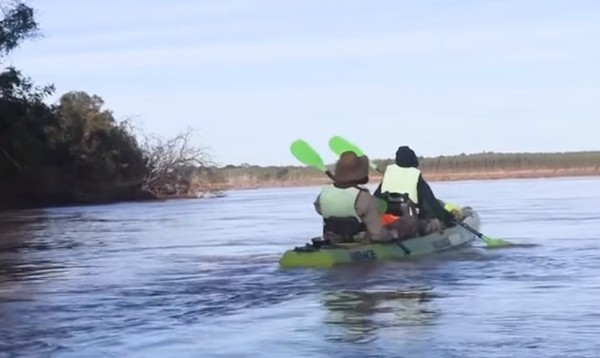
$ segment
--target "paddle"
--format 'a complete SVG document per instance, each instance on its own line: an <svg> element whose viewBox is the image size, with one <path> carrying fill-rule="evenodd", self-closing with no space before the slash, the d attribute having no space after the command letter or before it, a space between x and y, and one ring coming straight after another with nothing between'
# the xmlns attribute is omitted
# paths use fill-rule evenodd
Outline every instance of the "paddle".
<svg viewBox="0 0 600 358"><path fill-rule="evenodd" d="M291 152L297 160L306 165L322 171L331 179L335 182L335 178L331 172L326 167L321 157L314 148L304 140L299 139L292 142L290 148ZM387 210L387 202L375 197L379 213L385 213ZM406 254L408 255L412 252L403 244L397 241L397 243Z"/></svg>
<svg viewBox="0 0 600 358"><path fill-rule="evenodd" d="M467 224L458 220L454 220L454 222L463 227L475 235L479 238L484 242L485 242L488 247L503 247L515 245L513 243L505 240L499 239L494 239L487 236L481 233L473 228Z"/></svg>
<svg viewBox="0 0 600 358"><path fill-rule="evenodd" d="M339 136L333 136L329 142L330 149L335 153L339 155L345 151L352 151L359 156L364 154L361 149L354 144L343 138ZM508 241L503 240L499 239L493 239L489 237L484 235L468 225L467 224L457 220L454 220L454 222L460 225L474 234L485 243L489 247L497 247L510 246L515 244ZM381 172L374 163L370 162L371 167L375 166L375 169Z"/></svg>
<svg viewBox="0 0 600 358"><path fill-rule="evenodd" d="M291 152L296 159L300 162L306 165L314 168L325 173L331 180L335 181L335 178L331 172L326 167L321 157L316 150L305 141L301 139L297 139L291 144L290 148ZM379 213L383 213L387 211L387 203L383 200L376 198L377 205Z"/></svg>
<svg viewBox="0 0 600 358"><path fill-rule="evenodd" d="M330 178L334 181L334 176L326 167L321 157L312 146L305 141L300 139L298 139L291 143L290 148L291 152L296 159L302 163L306 165L314 168L319 170L323 172Z"/></svg>
<svg viewBox="0 0 600 358"><path fill-rule="evenodd" d="M344 138L339 136L332 136L329 141L329 147L336 155L340 156L343 152L350 151L354 152L358 156L364 155L361 149L355 145ZM371 168L383 174L383 171L374 163L369 160L369 164Z"/></svg>

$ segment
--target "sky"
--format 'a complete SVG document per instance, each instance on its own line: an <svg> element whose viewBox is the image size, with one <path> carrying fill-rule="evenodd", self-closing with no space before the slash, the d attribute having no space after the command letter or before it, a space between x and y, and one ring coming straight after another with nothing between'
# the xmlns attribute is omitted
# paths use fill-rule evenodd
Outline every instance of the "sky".
<svg viewBox="0 0 600 358"><path fill-rule="evenodd" d="M207 146L219 164L299 165L289 151L290 142L300 137L314 146L328 163L336 159L326 144L332 135L341 135L359 145L370 158L393 157L398 145L410 145L418 155L428 156L486 152L599 150L600 112L600 1L511 0L501 1L461 0L400 1L314 0L118 0L37 0L28 2L34 7L44 38L26 42L8 60L40 84L55 83L57 92L49 101L72 89L100 95L119 120L131 117L146 131L171 136L191 126L199 130L197 144Z"/></svg>

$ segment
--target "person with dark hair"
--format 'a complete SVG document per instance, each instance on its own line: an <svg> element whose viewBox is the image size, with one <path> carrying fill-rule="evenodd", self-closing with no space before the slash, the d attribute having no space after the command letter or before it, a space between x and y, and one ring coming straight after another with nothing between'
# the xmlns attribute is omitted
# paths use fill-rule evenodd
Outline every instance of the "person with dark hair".
<svg viewBox="0 0 600 358"><path fill-rule="evenodd" d="M374 192L374 196L387 201L388 205L387 213L398 217L409 216L417 216L421 222L421 230L423 235L455 225L454 216L444 208L436 198L427 182L423 178L419 166L418 158L413 150L407 146L400 146L396 152L395 163L391 164L386 167L382 181Z"/></svg>
<svg viewBox="0 0 600 358"><path fill-rule="evenodd" d="M399 221L388 227L382 224L375 199L364 185L369 182L369 159L364 155L359 157L353 152L349 151L341 154L336 164L333 177L334 182L323 187L314 203L315 210L323 217L323 239L332 243L343 242L388 241L404 237L412 234L418 230L418 220L413 220L413 225L409 225L404 221Z"/></svg>

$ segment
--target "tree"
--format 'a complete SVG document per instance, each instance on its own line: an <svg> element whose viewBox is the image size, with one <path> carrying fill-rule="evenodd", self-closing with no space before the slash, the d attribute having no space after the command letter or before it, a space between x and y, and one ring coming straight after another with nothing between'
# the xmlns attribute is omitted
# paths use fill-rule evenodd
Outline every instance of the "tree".
<svg viewBox="0 0 600 358"><path fill-rule="evenodd" d="M141 185L146 172L143 153L130 129L127 122L117 124L111 112L103 108L104 102L101 97L78 91L65 93L60 99L54 111L59 119L59 129L54 138L54 144L61 155L69 158L69 163L81 179L92 181L113 183L115 185Z"/></svg>
<svg viewBox="0 0 600 358"><path fill-rule="evenodd" d="M38 24L35 20L34 15L34 10L20 1L12 1L10 5L5 4L5 2L0 2L0 11L3 17L0 21L0 57L3 57L18 47L23 40L39 35L39 31Z"/></svg>
<svg viewBox="0 0 600 358"><path fill-rule="evenodd" d="M55 121L49 108L41 101L54 90L52 86L36 87L30 79L24 76L14 67L0 69L0 171L2 175L0 179L0 199L6 202L19 198L23 199L33 193L24 193L22 187L23 183L38 183L35 179L35 168L45 159L48 138L44 128L52 125ZM0 22L0 64L4 63L5 58L25 40L39 35L38 25L34 17L33 9L18 1L0 3L0 11L2 15Z"/></svg>
<svg viewBox="0 0 600 358"><path fill-rule="evenodd" d="M193 146L192 141L197 130L189 128L171 138L166 139L156 135L148 135L142 134L141 147L144 155L147 173L144 179L144 188L159 196L170 195L185 195L196 194L191 192L195 178L200 177L201 170L215 165L207 147Z"/></svg>
<svg viewBox="0 0 600 358"><path fill-rule="evenodd" d="M83 142L87 140L94 130L100 129L107 130L115 125L116 122L111 111L103 109L104 102L102 98L96 95L90 95L81 91L72 91L61 95L56 112L61 119L63 125L69 128L70 140L77 142Z"/></svg>
<svg viewBox="0 0 600 358"><path fill-rule="evenodd" d="M9 5L4 2L0 2L0 11L2 15L2 19L0 19L0 64L4 63L4 59L14 50L19 47L24 40L40 36L38 24L34 17L34 10L20 1L12 1ZM36 87L30 79L23 76L21 72L12 67L7 67L0 74L0 97L5 101L10 100L19 102L30 101L40 101L48 95L54 90L53 86Z"/></svg>
<svg viewBox="0 0 600 358"><path fill-rule="evenodd" d="M193 131L189 130L170 139L165 140L156 136L144 137L141 146L129 121L118 123L100 96L78 91L66 92L54 105L47 105L42 101L55 90L52 85L39 87L13 67L0 69L0 206L11 207L25 207L80 203L94 203L140 199L156 199L157 195L148 195L148 191L162 195L195 193L206 189L212 191L220 176L200 169L213 164L206 148L196 147L190 143ZM19 1L7 3L0 0L0 64L24 40L38 36L39 32L33 9Z"/></svg>

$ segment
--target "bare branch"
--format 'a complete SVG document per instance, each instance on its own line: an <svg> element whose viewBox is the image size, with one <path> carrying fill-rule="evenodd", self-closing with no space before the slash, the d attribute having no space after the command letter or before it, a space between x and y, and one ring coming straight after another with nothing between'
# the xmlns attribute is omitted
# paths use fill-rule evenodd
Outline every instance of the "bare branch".
<svg viewBox="0 0 600 358"><path fill-rule="evenodd" d="M197 191L212 191L210 183L204 183L200 189L194 178L202 168L206 168L215 165L206 147L194 146L192 142L196 133L194 129L189 128L173 137L166 139L153 134L140 133L140 146L144 154L148 173L144 179L144 188L158 195L195 195Z"/></svg>
<svg viewBox="0 0 600 358"><path fill-rule="evenodd" d="M6 152L4 148L0 147L0 149L8 160L17 168L20 170L22 170L22 169L19 163L15 160Z"/></svg>

